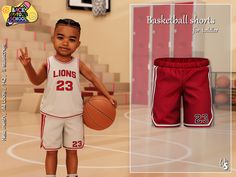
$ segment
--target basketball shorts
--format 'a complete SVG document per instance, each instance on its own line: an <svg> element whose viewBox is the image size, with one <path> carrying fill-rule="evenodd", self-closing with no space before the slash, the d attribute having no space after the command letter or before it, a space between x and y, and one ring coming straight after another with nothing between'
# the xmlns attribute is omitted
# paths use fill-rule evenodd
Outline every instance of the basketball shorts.
<svg viewBox="0 0 236 177"><path fill-rule="evenodd" d="M41 124L41 147L48 151L54 151L60 149L62 146L67 149L72 150L79 149L83 148L84 144L84 126L83 122L82 115L75 116L70 118L59 118L43 114L42 113Z"/></svg>
<svg viewBox="0 0 236 177"><path fill-rule="evenodd" d="M209 60L202 58L161 58L154 61L153 79L152 104L152 121L156 127L176 127L181 125L181 99L183 104L183 125L191 127L207 127L211 126L213 118L212 102L211 93L210 69L209 64Z"/></svg>

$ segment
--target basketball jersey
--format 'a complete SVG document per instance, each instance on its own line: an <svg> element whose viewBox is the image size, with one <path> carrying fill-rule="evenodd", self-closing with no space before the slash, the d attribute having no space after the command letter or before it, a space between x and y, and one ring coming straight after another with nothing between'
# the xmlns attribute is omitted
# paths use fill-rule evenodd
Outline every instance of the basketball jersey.
<svg viewBox="0 0 236 177"><path fill-rule="evenodd" d="M47 82L44 90L44 94L41 103L40 109L41 113L49 115L56 117L66 118L68 117L72 117L83 113L83 101L81 95L79 77L79 59L75 58L68 62L62 62L58 60L53 56L50 56L47 61Z"/></svg>

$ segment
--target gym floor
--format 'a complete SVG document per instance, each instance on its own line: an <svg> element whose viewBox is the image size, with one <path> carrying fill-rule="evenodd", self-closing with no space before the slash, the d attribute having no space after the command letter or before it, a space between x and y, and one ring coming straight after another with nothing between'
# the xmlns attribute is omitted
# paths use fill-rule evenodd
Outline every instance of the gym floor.
<svg viewBox="0 0 236 177"><path fill-rule="evenodd" d="M233 142L232 153L233 160L231 165L232 169L232 173L225 173L224 171L221 173L130 173L130 155L129 150L130 144L129 137L130 131L129 110L129 106L118 106L117 117L114 124L110 128L103 131L95 131L87 128L85 129L86 145L84 149L78 151L79 159L79 177L91 177L96 175L98 177L150 177L197 177L223 177L227 176L232 177L236 175L236 166L234 166L236 159L235 155L236 151L235 144L236 146L236 114L234 111L232 118L233 125L232 138ZM21 112L8 112L7 121L7 142L0 142L0 175L6 177L26 177L30 176L39 177L45 176L44 169L44 163L45 151L39 148L40 141L39 137L40 129L40 114L36 114ZM59 150L59 163L57 171L57 176L60 177L66 176L66 169L64 164L65 154L64 149ZM224 131L220 132L215 131L215 135L211 136L219 142L224 141L220 135L225 133ZM179 159L178 163L184 162L183 165L191 167L191 162L186 159ZM200 149L213 148L207 146L203 148L200 143L196 143L193 148ZM181 129L177 132L179 138L184 137L186 132ZM210 163L213 157L205 155L204 157L205 161ZM168 162L171 168L175 166L173 162ZM148 160L141 162L141 163L148 164ZM162 169L162 165L155 165L161 169ZM174 150L178 155L178 148ZM142 130L138 129L139 133L142 134ZM187 145L186 144L183 140L183 145ZM156 158L158 162L160 159ZM222 120L225 117L221 117ZM174 143L177 140L173 140ZM135 154L138 156L141 154Z"/></svg>

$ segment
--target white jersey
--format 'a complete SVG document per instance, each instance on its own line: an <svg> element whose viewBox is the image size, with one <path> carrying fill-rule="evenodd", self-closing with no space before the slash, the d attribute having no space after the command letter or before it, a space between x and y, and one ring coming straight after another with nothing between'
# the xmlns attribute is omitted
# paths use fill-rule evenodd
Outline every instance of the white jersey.
<svg viewBox="0 0 236 177"><path fill-rule="evenodd" d="M62 62L58 60L53 56L48 57L47 74L47 82L44 90L44 94L41 102L40 111L44 114L51 115L51 116L64 118L71 117L82 114L83 110L83 101L81 95L79 77L79 59L75 58L68 62Z"/></svg>

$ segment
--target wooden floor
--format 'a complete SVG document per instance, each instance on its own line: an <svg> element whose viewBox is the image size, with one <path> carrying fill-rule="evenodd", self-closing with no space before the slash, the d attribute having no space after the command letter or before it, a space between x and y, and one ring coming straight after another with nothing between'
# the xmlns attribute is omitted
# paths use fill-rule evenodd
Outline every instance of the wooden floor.
<svg viewBox="0 0 236 177"><path fill-rule="evenodd" d="M86 145L84 149L79 151L79 176L82 177L139 177L213 177L235 177L236 175L236 113L233 113L233 137L232 135L233 143L233 155L232 173L146 173L130 173L130 155L129 150L130 144L129 137L130 133L129 118L129 110L127 106L118 107L118 112L116 121L109 129L102 131L94 131L86 128ZM7 119L7 142L0 142L0 176L5 177L41 177L45 176L44 169L44 160L45 154L44 150L39 148L40 116L39 114L35 114L19 112L9 112ZM59 163L57 173L57 177L66 177L66 171L64 163L65 156L63 148L59 152ZM222 141L216 133L215 137L220 142ZM208 156L204 157L210 161L211 160ZM200 150L202 147L199 143ZM208 148L206 145L204 148Z"/></svg>

